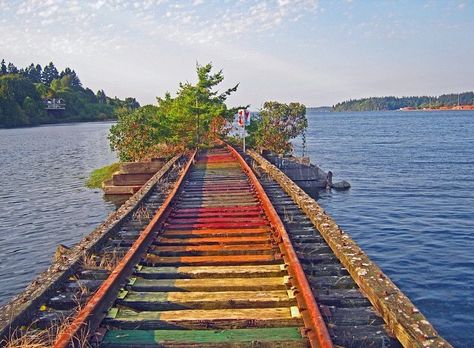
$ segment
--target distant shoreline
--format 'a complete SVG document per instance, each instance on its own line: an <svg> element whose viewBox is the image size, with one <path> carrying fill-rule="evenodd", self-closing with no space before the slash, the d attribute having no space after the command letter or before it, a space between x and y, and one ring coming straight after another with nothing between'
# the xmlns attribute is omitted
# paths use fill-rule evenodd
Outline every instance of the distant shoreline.
<svg viewBox="0 0 474 348"><path fill-rule="evenodd" d="M118 120L116 119L105 119L103 120L93 120L81 121L75 120L62 122L44 123L39 124L35 125L29 125L13 127L0 127L0 130L19 129L30 128L34 128L50 126L65 125L69 125L87 123L110 123L115 122Z"/></svg>
<svg viewBox="0 0 474 348"><path fill-rule="evenodd" d="M473 111L474 109L474 105L460 105L456 106L443 106L435 108L428 108L430 107L419 109L420 108L408 107L401 108L398 110L403 111Z"/></svg>
<svg viewBox="0 0 474 348"><path fill-rule="evenodd" d="M393 96L377 97L372 97L357 99L353 99L338 103L333 106L333 111L366 111L397 110L409 111L418 110L471 110L471 107L474 108L474 91L469 92L445 94L438 96L411 96L397 97Z"/></svg>
<svg viewBox="0 0 474 348"><path fill-rule="evenodd" d="M389 109L377 110L338 110L324 111L320 111L315 108L308 108L307 111L314 113L358 113L381 112L435 112L452 111L456 111L460 112L465 111L474 111L474 106L471 108L425 108L421 109L411 108Z"/></svg>

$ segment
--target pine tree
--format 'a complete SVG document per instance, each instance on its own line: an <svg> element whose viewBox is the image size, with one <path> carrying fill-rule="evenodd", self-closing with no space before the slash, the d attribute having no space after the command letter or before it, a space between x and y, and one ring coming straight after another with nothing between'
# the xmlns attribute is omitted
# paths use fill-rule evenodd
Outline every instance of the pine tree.
<svg viewBox="0 0 474 348"><path fill-rule="evenodd" d="M105 90L98 90L96 95L99 103L105 104L107 99L107 97L104 91Z"/></svg>
<svg viewBox="0 0 474 348"><path fill-rule="evenodd" d="M62 71L60 73L59 78L61 78L67 75L70 75L72 71L69 67L67 67Z"/></svg>
<svg viewBox="0 0 474 348"><path fill-rule="evenodd" d="M42 69L40 64L39 66L39 64L35 66L32 62L26 69L25 67L25 74L24 74L28 79L34 83L40 83L41 81Z"/></svg>
<svg viewBox="0 0 474 348"><path fill-rule="evenodd" d="M74 70L72 70L70 76L71 74L72 79L71 84L73 87L81 88L82 86L82 84L78 76Z"/></svg>
<svg viewBox="0 0 474 348"><path fill-rule="evenodd" d="M53 63L54 62L50 62L43 70L43 72L41 76L41 82L49 86L53 80L57 79L59 78L59 74L57 69Z"/></svg>
<svg viewBox="0 0 474 348"><path fill-rule="evenodd" d="M67 67L60 73L59 78L63 78L65 76L70 76L71 80L71 87L76 87L78 88L82 87L82 84L76 72L68 67Z"/></svg>
<svg viewBox="0 0 474 348"><path fill-rule="evenodd" d="M12 63L9 63L7 68L7 72L10 74L17 74L19 71L17 67Z"/></svg>
<svg viewBox="0 0 474 348"><path fill-rule="evenodd" d="M7 74L7 68L5 64L5 60L3 59L2 59L0 67L0 75L4 75Z"/></svg>

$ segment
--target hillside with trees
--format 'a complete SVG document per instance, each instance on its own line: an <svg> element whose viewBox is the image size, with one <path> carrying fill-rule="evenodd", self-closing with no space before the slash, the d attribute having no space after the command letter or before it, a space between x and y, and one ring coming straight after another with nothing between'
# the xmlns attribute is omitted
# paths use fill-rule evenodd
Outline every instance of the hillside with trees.
<svg viewBox="0 0 474 348"><path fill-rule="evenodd" d="M410 107L417 109L422 109L426 108L430 109L434 109L442 107L447 107L459 105L474 105L474 92L465 92L458 94L445 94L437 97L423 96L399 97L390 96L386 97L375 97L351 100L342 102L333 106L334 111L370 111L393 110L397 110L401 108Z"/></svg>
<svg viewBox="0 0 474 348"><path fill-rule="evenodd" d="M51 123L93 121L115 119L122 113L133 111L140 106L135 98L128 98L124 100L108 97L102 89L95 93L90 89L83 86L77 72L67 67L60 72L52 62L43 67L38 64L31 64L24 68L18 68L11 62L7 64L2 60L0 64L0 128L20 127ZM64 109L46 110L46 102L49 99L61 100L64 104Z"/></svg>

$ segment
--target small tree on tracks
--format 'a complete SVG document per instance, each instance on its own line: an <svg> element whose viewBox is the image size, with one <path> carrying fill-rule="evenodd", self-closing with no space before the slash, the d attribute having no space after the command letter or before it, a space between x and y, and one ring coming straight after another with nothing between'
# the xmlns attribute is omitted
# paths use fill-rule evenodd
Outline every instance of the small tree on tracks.
<svg viewBox="0 0 474 348"><path fill-rule="evenodd" d="M298 103L294 103L286 104L273 101L264 103L263 108L260 112L260 120L254 134L257 148L269 150L277 154L287 154L293 150L291 140L299 136L303 136L308 125L306 114L306 109L305 105Z"/></svg>

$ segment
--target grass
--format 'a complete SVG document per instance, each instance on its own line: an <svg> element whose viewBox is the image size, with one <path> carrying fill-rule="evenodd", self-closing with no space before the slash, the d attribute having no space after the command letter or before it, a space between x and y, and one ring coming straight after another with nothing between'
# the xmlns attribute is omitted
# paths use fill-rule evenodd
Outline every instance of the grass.
<svg viewBox="0 0 474 348"><path fill-rule="evenodd" d="M50 326L44 329L39 329L35 328L36 322L31 323L28 327L22 326L24 327L17 328L5 339L0 342L0 347L11 348L52 348L57 338L66 330L67 330L74 319L76 314L83 308L79 302L73 314L69 316L62 318L59 322L55 322ZM91 348L89 341L90 332L87 327L85 327L72 337L71 348Z"/></svg>
<svg viewBox="0 0 474 348"><path fill-rule="evenodd" d="M122 257L114 251L107 253L105 253L101 256L96 255L92 254L84 253L82 257L82 267L86 269L103 269L111 271L116 268Z"/></svg>
<svg viewBox="0 0 474 348"><path fill-rule="evenodd" d="M121 164L117 162L107 166L97 169L96 169L91 173L89 178L86 183L85 186L89 188L100 188L102 184L104 181L112 178L112 174L119 170Z"/></svg>
<svg viewBox="0 0 474 348"><path fill-rule="evenodd" d="M134 221L143 222L147 222L152 219L151 218L150 214L147 210L143 204L138 208L137 208L133 214L132 219Z"/></svg>

